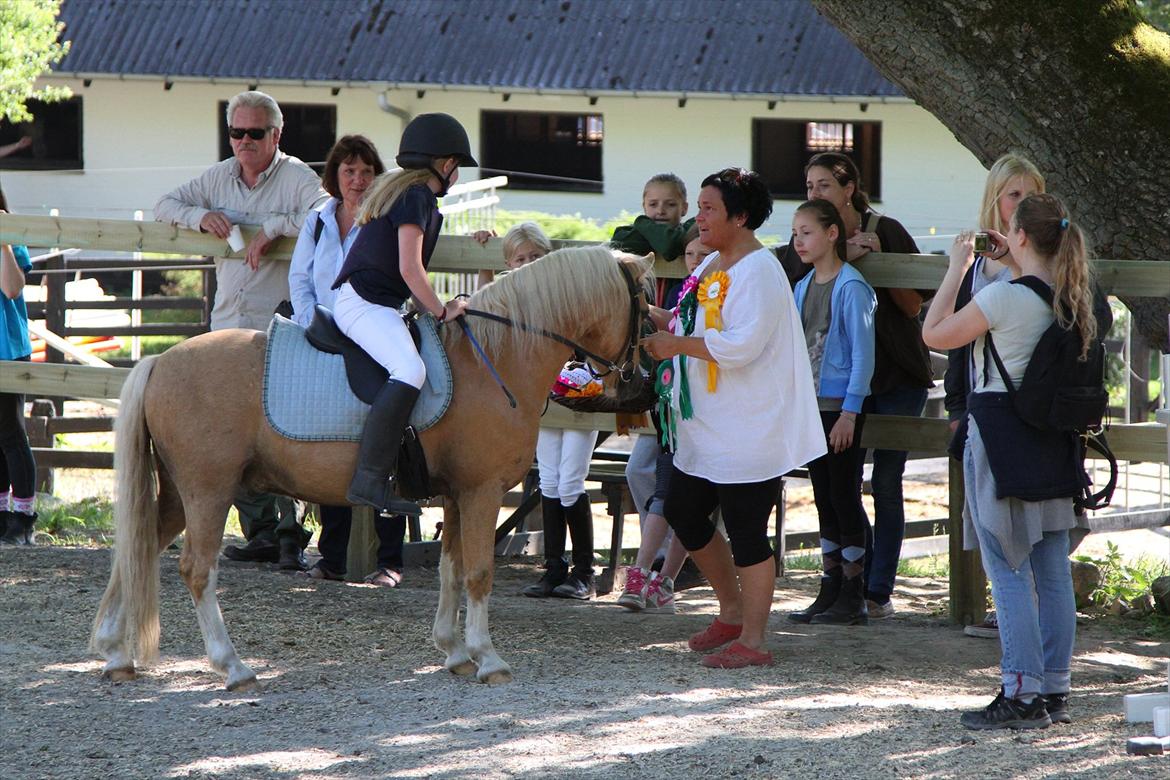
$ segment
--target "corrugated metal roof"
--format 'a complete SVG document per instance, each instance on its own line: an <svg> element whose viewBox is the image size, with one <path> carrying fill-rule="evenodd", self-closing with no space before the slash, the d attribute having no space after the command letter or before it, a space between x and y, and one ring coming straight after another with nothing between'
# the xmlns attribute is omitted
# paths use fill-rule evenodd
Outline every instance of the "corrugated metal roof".
<svg viewBox="0 0 1170 780"><path fill-rule="evenodd" d="M71 73L325 82L359 82L550 91L703 93L822 96L897 96L902 94L805 0L559 0L66 0L60 13L73 48L55 71Z"/></svg>

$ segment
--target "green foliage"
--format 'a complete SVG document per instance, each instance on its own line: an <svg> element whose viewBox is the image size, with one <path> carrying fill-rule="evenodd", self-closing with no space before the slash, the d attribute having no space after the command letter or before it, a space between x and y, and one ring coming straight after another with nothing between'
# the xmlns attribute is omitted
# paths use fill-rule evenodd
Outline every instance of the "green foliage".
<svg viewBox="0 0 1170 780"><path fill-rule="evenodd" d="M556 215L533 211L515 211L497 210L495 218L495 232L502 237L512 226L522 222L535 222L551 239L576 240L606 242L611 238L614 230L619 226L631 224L637 215L624 211L618 216L600 224L595 220L583 217L579 214L571 215Z"/></svg>
<svg viewBox="0 0 1170 780"><path fill-rule="evenodd" d="M1101 583L1090 595L1090 599L1097 605L1106 606L1120 601L1127 605L1131 605L1149 594L1154 580L1170 573L1170 566L1164 561L1148 556L1142 556L1130 562L1124 560L1117 545L1109 541L1104 557L1095 558L1087 555L1074 556L1075 560L1094 564L1101 572Z"/></svg>
<svg viewBox="0 0 1170 780"><path fill-rule="evenodd" d="M1141 14L1147 22L1165 32L1170 32L1170 0L1136 0L1136 4Z"/></svg>
<svg viewBox="0 0 1170 780"><path fill-rule="evenodd" d="M949 561L949 555L941 553L941 555L904 559L899 560L897 574L904 577L949 578L950 574Z"/></svg>
<svg viewBox="0 0 1170 780"><path fill-rule="evenodd" d="M97 544L105 546L112 545L114 536L113 504L108 498L87 498L74 503L60 503L48 506L38 506L39 517L36 527L39 542L46 537L52 545L74 545Z"/></svg>
<svg viewBox="0 0 1170 780"><path fill-rule="evenodd" d="M28 100L54 101L69 97L71 93L66 87L52 87L34 88L35 81L66 55L70 43L57 40L65 25L57 21L61 0L3 0L0 4L0 68L0 119L6 119L14 123L29 121L32 117L25 106Z"/></svg>

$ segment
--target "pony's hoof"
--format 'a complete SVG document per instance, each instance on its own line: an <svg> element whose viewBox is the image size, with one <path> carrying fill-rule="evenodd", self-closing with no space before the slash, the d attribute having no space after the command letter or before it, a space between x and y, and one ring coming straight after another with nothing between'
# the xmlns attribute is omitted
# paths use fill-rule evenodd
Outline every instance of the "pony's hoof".
<svg viewBox="0 0 1170 780"><path fill-rule="evenodd" d="M461 676L469 676L475 674L477 670L476 664L472 661L468 659L457 663L447 665L447 669L453 674Z"/></svg>
<svg viewBox="0 0 1170 780"><path fill-rule="evenodd" d="M225 686L227 691L232 692L239 692L258 691L261 687L257 678L253 673L251 675L238 680L233 681L229 680Z"/></svg>
<svg viewBox="0 0 1170 780"><path fill-rule="evenodd" d="M137 674L136 669L132 666L129 667L107 668L102 671L102 677L113 682L123 682L133 680L137 678Z"/></svg>
<svg viewBox="0 0 1170 780"><path fill-rule="evenodd" d="M490 686L501 685L509 683L513 681L513 675L510 669L503 669L479 675L478 677L479 681Z"/></svg>

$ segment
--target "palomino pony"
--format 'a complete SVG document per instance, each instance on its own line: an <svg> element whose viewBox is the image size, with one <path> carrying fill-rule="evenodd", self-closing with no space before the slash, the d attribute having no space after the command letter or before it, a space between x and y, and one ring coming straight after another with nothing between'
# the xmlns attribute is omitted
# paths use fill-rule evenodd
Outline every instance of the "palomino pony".
<svg viewBox="0 0 1170 780"><path fill-rule="evenodd" d="M116 541L111 577L94 621L91 646L106 659L103 675L117 680L135 677L135 665L156 659L159 640L159 554L185 529L179 571L191 594L211 667L225 676L229 691L256 686L256 674L241 661L228 635L216 596L217 564L228 509L240 485L331 505L344 505L357 454L356 443L292 441L281 437L266 422L261 397L266 335L255 331L227 330L200 335L136 365L125 382L116 429ZM488 598L492 587L495 526L504 493L523 478L532 462L540 416L550 388L571 350L548 335L553 332L619 364L638 337L633 284L648 272L652 259L621 255L603 247L564 248L503 277L472 295L470 306L524 323L525 329L469 316L468 323L517 401L513 408L458 326L442 328L455 389L450 409L436 425L421 434L433 488L444 496L440 597L432 640L446 656L445 668L490 683L510 682L513 672L494 650L488 627ZM457 626L462 592L466 591L465 639Z"/></svg>

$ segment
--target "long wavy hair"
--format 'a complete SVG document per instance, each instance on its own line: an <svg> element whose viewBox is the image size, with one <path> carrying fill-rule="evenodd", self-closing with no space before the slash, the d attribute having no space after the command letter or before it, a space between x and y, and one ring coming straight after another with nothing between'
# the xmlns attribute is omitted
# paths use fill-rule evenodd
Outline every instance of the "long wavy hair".
<svg viewBox="0 0 1170 780"><path fill-rule="evenodd" d="M1093 291L1092 272L1088 260L1088 243L1082 231L1071 219L1063 203L1054 194L1036 193L1020 201L1013 218L1014 227L1022 229L1033 245L1037 253L1047 259L1054 281L1054 312L1057 322L1065 329L1078 328L1082 346L1080 358L1084 361L1097 332L1097 325L1093 310Z"/></svg>
<svg viewBox="0 0 1170 780"><path fill-rule="evenodd" d="M433 175L429 169L408 168L391 170L378 176L365 195L356 222L360 225L364 225L386 213L407 189L417 184L425 184ZM433 167L440 170L449 158L436 158L433 162Z"/></svg>

